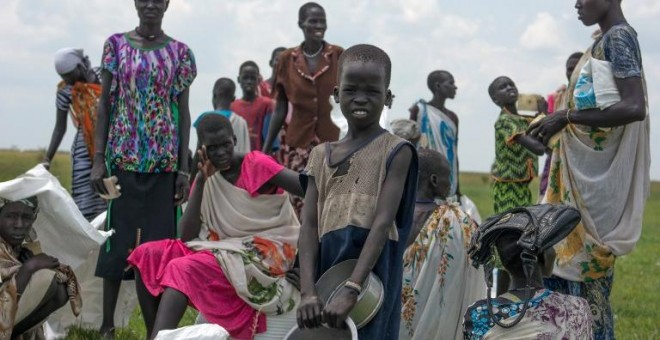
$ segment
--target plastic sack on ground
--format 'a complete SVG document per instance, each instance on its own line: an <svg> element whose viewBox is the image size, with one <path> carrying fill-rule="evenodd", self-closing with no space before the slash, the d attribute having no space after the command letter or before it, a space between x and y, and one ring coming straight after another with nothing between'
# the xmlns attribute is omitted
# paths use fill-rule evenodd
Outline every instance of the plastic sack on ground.
<svg viewBox="0 0 660 340"><path fill-rule="evenodd" d="M200 324L196 325L188 326L172 330L163 330L158 333L155 339L158 340L224 340L229 339L229 333L222 327L216 324Z"/></svg>
<svg viewBox="0 0 660 340"><path fill-rule="evenodd" d="M288 332L295 326L297 325L297 321L296 317L297 309L294 309L287 313L280 315L270 315L266 317L267 329L265 333L256 334L253 340L278 340L283 339ZM198 324L205 324L209 322L199 313L195 323Z"/></svg>
<svg viewBox="0 0 660 340"><path fill-rule="evenodd" d="M39 203L39 214L33 225L34 230L44 253L58 258L61 263L68 265L75 270L83 264L87 259L90 251L98 249L103 242L110 236L112 232L99 231L86 220L75 204L71 196L61 185L57 179L41 165L37 166L13 180L0 183L0 196L10 200L16 200L37 195Z"/></svg>

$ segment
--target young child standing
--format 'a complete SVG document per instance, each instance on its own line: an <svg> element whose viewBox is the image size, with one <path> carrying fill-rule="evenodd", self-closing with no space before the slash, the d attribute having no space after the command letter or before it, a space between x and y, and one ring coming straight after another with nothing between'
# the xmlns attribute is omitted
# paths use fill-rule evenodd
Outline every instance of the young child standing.
<svg viewBox="0 0 660 340"><path fill-rule="evenodd" d="M542 143L526 135L526 131L529 126L531 119L519 115L516 106L519 94L516 85L509 77L501 76L493 81L489 87L489 94L494 103L502 109L495 125L495 161L492 166L491 175L493 182L493 195L494 213L498 214L516 207L532 205L532 195L529 184L538 173L538 156L545 154L545 148ZM497 294L505 293L510 283L508 273L499 270L497 277ZM496 265L497 269L502 269L499 259Z"/></svg>
<svg viewBox="0 0 660 340"><path fill-rule="evenodd" d="M301 303L298 309L298 325L304 328L320 327L322 322L336 328L341 326L354 306L366 278L372 270L383 282L385 293L383 305L372 321L358 331L360 339L390 339L398 336L401 311L402 257L411 227L417 176L417 159L414 147L406 141L389 133L378 125L383 106L391 104L392 94L389 89L391 62L387 54L379 48L369 45L356 45L345 51L339 59L338 84L334 91L334 96L349 124L349 131L341 141L318 145L312 150L306 170L307 185L300 238L301 288ZM348 259L357 259L357 264L347 283L332 300L323 302L318 297L314 283L326 271L335 265Z"/></svg>
<svg viewBox="0 0 660 340"><path fill-rule="evenodd" d="M193 124L196 129L202 118L208 114L219 114L225 116L230 122L236 138L234 151L241 154L250 153L250 138L248 124L246 120L231 110L231 105L235 100L235 95L236 85L230 78L219 78L214 85L212 95L212 102L214 110L201 114Z"/></svg>
<svg viewBox="0 0 660 340"><path fill-rule="evenodd" d="M530 122L528 118L519 115L517 110L518 90L515 84L509 77L502 76L495 79L489 87L489 94L494 103L501 108L501 112L495 124L495 161L492 167L491 174L494 181L493 190L494 212L497 214L513 208L532 204L532 195L529 184L538 173L538 156L543 155L546 149L543 144L525 134Z"/></svg>
<svg viewBox="0 0 660 340"><path fill-rule="evenodd" d="M458 203L446 201L451 190L451 166L447 159L437 151L426 149L419 149L419 178L412 231L408 241L409 245L404 255L402 318L399 339L429 340L434 339L463 339L463 332L460 326L463 315L469 306L475 301L485 297L484 272L475 268L469 262L468 253L471 238L478 225L463 209Z"/></svg>
<svg viewBox="0 0 660 340"><path fill-rule="evenodd" d="M460 196L459 176L458 143L459 122L458 115L446 107L446 100L455 98L457 90L453 75L447 71L441 70L437 70L430 73L427 78L427 86L433 95L432 99L428 101L421 99L409 109L410 115L410 119L417 122L422 136L420 140L419 147L424 148L429 148L437 151L447 158L451 168L450 178L451 184L449 197Z"/></svg>
<svg viewBox="0 0 660 340"><path fill-rule="evenodd" d="M268 127L265 123L269 116L273 110L273 100L268 97L258 95L258 88L260 77L260 73L258 65L252 61L247 61L240 65L239 71L238 82L242 90L243 94L242 98L234 101L231 105L231 110L241 116L247 121L250 135L251 150L261 150Z"/></svg>

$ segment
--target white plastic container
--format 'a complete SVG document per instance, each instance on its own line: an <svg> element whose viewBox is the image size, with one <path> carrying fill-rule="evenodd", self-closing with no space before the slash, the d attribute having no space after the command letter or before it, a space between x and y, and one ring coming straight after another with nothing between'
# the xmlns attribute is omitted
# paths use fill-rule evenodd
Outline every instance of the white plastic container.
<svg viewBox="0 0 660 340"><path fill-rule="evenodd" d="M297 324L296 315L296 308L285 314L274 316L266 316L267 332L256 335L254 339L257 340L279 340L284 339L287 333ZM202 324L207 322L200 313L196 321L196 324Z"/></svg>

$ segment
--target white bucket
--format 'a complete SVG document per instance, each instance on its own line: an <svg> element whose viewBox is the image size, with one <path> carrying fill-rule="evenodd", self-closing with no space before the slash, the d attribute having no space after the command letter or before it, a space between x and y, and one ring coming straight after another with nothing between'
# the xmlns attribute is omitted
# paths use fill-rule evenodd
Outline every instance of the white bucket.
<svg viewBox="0 0 660 340"><path fill-rule="evenodd" d="M257 340L282 340L290 330L297 324L296 315L296 308L285 314L273 316L266 316L267 332L256 335L254 339ZM195 323L198 324L207 323L207 322L200 313Z"/></svg>

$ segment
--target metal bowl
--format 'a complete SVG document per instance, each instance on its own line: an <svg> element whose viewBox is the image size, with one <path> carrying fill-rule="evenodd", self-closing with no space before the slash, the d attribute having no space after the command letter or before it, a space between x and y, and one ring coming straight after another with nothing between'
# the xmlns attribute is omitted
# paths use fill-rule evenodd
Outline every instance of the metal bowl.
<svg viewBox="0 0 660 340"><path fill-rule="evenodd" d="M371 271L363 284L363 289L359 296L353 309L349 314L350 319L355 323L357 330L369 323L378 312L382 305L384 298L384 288L380 279ZM316 283L316 287L319 298L326 304L341 290L352 274L358 260L347 260L334 266L324 273Z"/></svg>
<svg viewBox="0 0 660 340"><path fill-rule="evenodd" d="M318 340L358 340L357 327L350 317L346 319L345 323L347 327L346 329L338 329L323 327L312 329L300 329L297 325L290 330L284 338L286 340L307 340L311 339Z"/></svg>

